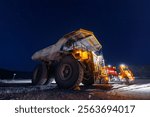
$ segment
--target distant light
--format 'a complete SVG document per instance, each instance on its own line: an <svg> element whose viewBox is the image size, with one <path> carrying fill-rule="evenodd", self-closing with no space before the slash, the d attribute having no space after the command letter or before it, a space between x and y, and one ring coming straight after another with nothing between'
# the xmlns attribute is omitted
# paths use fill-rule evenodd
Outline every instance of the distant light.
<svg viewBox="0 0 150 117"><path fill-rule="evenodd" d="M108 67L111 67L111 65L108 65Z"/></svg>
<svg viewBox="0 0 150 117"><path fill-rule="evenodd" d="M12 80L13 79L14 80L15 79L16 73L14 73L13 76Z"/></svg>
<svg viewBox="0 0 150 117"><path fill-rule="evenodd" d="M124 64L120 64L121 67L124 67L126 65Z"/></svg>

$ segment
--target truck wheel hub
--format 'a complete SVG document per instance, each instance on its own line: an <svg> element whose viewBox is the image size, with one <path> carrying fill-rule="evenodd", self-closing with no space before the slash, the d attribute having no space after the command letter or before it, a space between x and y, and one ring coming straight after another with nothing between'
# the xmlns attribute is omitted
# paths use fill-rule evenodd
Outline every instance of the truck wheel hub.
<svg viewBox="0 0 150 117"><path fill-rule="evenodd" d="M65 65L62 65L61 72L61 78L62 80L66 80L70 78L72 73L72 69L70 65L66 64L63 64Z"/></svg>

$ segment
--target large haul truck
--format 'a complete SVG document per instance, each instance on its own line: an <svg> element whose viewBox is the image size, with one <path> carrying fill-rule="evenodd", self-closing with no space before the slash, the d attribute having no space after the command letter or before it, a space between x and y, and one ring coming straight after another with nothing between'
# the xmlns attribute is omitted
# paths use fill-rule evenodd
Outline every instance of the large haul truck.
<svg viewBox="0 0 150 117"><path fill-rule="evenodd" d="M102 46L93 33L93 32L87 30L81 29L74 31L65 35L60 39L55 44L34 53L32 57L32 60L36 60L41 61L41 64L37 65L33 73L32 83L35 85L42 85L47 84L52 81L50 80L54 77L57 84L60 88L73 88L77 87L81 83L87 86L90 85L94 84L96 82L104 83L108 83L108 78L107 71L104 66L104 59L102 55L98 53L102 48Z"/></svg>

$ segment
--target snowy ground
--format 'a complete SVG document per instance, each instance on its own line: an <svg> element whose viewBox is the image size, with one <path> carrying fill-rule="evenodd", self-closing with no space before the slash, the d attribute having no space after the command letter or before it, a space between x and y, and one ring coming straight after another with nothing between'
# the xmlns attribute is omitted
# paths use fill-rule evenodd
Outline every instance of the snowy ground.
<svg viewBox="0 0 150 117"><path fill-rule="evenodd" d="M4 83L11 84L16 83L17 84L22 83L26 84L24 83L31 83L33 81L29 80L23 80L25 79L21 80L0 80L0 83Z"/></svg>
<svg viewBox="0 0 150 117"><path fill-rule="evenodd" d="M88 87L80 86L80 90L76 91L72 90L66 90L58 89L56 84L54 83L50 85L46 86L32 86L31 84L31 80L21 80L5 81L7 80L0 81L0 99L44 99L88 99L95 99L99 100L106 99L150 99L150 79L136 79L136 83L133 85L129 85L113 83L105 85L103 84L96 84L92 86Z"/></svg>

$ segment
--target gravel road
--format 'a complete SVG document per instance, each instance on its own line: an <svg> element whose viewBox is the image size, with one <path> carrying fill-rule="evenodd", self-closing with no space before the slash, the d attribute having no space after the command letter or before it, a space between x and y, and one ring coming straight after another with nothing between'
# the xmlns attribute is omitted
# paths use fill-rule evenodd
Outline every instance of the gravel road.
<svg viewBox="0 0 150 117"><path fill-rule="evenodd" d="M9 82L11 81L6 82L5 80L5 83L1 81L0 86L0 99L11 100L56 100L104 100L108 99L112 100L123 99L137 100L150 99L150 79L136 79L136 83L133 85L128 85L116 83L104 84L95 84L92 86L88 87L80 86L80 90L69 90L59 89L55 83L45 86L32 86L29 80L25 82L23 81L17 81Z"/></svg>

